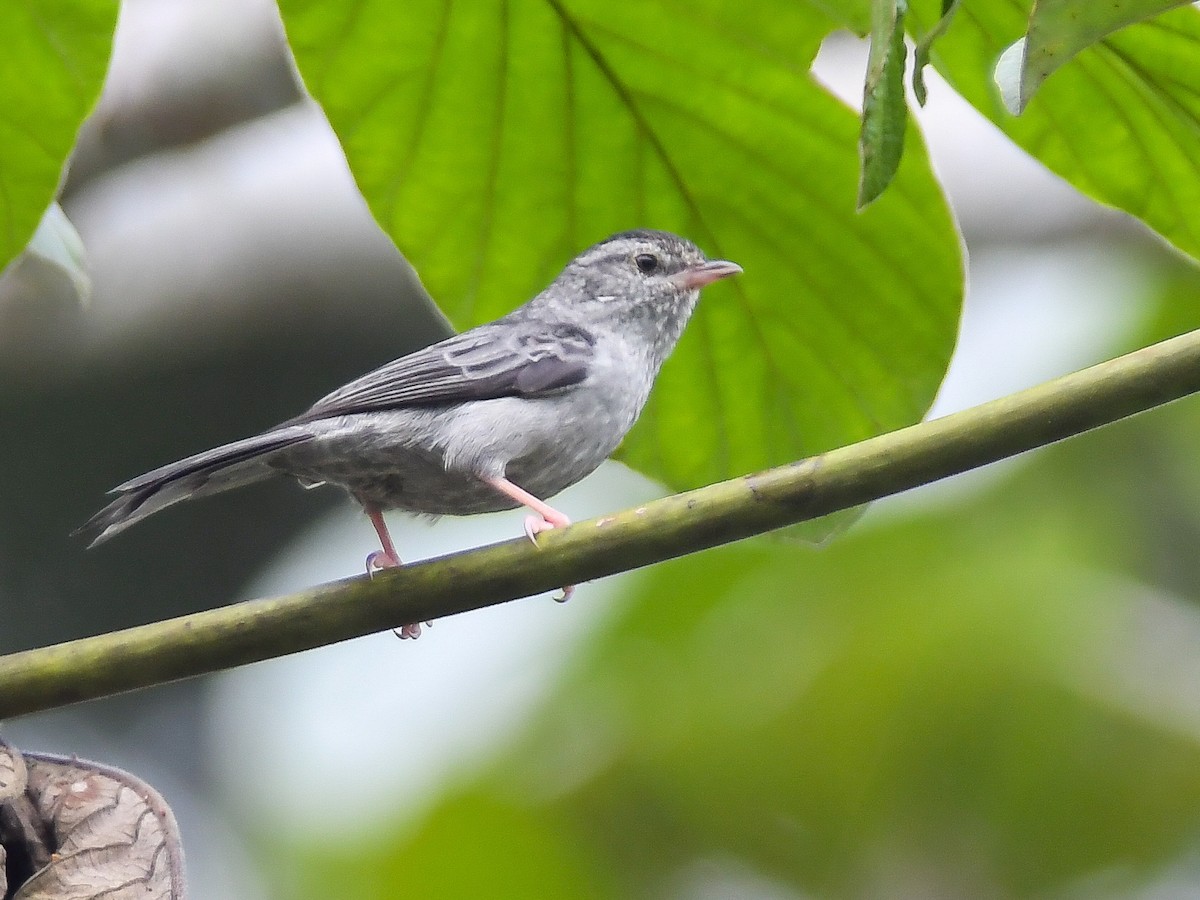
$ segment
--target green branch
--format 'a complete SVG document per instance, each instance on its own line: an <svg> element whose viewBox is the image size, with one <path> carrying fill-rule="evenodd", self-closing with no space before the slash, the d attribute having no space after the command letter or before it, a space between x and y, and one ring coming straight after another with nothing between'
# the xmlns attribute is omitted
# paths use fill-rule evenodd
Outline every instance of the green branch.
<svg viewBox="0 0 1200 900"><path fill-rule="evenodd" d="M369 581L364 577L328 584L286 597L252 601L112 633L0 657L0 719L229 668L376 632L404 623L442 617L617 573L737 540L894 494L1067 438L1200 391L1200 332L1193 332L1001 399L762 473L745 476L540 535L537 548L523 538L385 571Z"/></svg>

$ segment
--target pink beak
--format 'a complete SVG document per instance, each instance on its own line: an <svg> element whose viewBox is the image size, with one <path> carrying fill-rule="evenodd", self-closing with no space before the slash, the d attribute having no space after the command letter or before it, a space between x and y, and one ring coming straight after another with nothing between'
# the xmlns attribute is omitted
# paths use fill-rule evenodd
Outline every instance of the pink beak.
<svg viewBox="0 0 1200 900"><path fill-rule="evenodd" d="M742 273L742 267L733 262L722 260L716 260L691 266L674 276L674 280L687 290L699 289L716 281L730 276Z"/></svg>

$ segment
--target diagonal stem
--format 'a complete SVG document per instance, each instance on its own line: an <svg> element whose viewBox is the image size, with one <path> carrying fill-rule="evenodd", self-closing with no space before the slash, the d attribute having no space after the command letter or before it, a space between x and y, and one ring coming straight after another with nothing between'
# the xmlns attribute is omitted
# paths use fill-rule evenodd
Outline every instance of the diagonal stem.
<svg viewBox="0 0 1200 900"><path fill-rule="evenodd" d="M281 598L249 601L170 620L0 657L0 718L52 708L267 659L415 622L454 614L655 563L820 516L904 491L1091 430L1200 390L1200 331L1183 335L1001 399L784 466L658 500L641 507L543 533L536 548L523 538L327 585Z"/></svg>

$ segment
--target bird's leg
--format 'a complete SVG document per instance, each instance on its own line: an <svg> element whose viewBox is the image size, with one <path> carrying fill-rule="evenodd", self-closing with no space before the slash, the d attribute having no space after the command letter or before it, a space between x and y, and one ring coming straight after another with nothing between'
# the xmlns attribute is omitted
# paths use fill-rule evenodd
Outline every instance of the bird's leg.
<svg viewBox="0 0 1200 900"><path fill-rule="evenodd" d="M564 527L570 524L570 519L564 514L555 509L506 478L485 476L481 479L497 490L536 513L527 517L525 521L525 532L528 538L536 544L536 534L557 527Z"/></svg>
<svg viewBox="0 0 1200 900"><path fill-rule="evenodd" d="M364 504L364 508L376 531L382 547L382 551L375 551L368 555L366 562L367 575L373 576L375 570L402 565L380 509L371 505ZM421 623L411 623L394 630L395 635L402 639L416 639L420 637L422 628Z"/></svg>
<svg viewBox="0 0 1200 900"><path fill-rule="evenodd" d="M571 524L568 517L532 494L502 476L482 476L482 480L494 488L532 511L531 515L527 516L524 523L525 535L536 545L536 534L558 527L564 527ZM575 585L567 585L562 588L562 596L555 598L558 602L565 602L570 599L575 589Z"/></svg>
<svg viewBox="0 0 1200 900"><path fill-rule="evenodd" d="M364 504L364 509L376 531L382 547L382 551L375 551L368 555L366 562L367 574L373 574L374 569L381 569L403 565L396 551L389 531L380 509L376 507Z"/></svg>

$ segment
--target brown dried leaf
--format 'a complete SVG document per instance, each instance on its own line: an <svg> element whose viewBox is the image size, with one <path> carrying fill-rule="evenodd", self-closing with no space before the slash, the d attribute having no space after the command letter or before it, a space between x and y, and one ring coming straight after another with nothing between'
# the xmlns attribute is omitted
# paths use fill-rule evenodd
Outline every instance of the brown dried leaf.
<svg viewBox="0 0 1200 900"><path fill-rule="evenodd" d="M51 835L26 793L28 775L24 756L0 739L0 848L5 851L4 866L5 886L3 896L7 891L7 877L10 867L18 883L51 861Z"/></svg>
<svg viewBox="0 0 1200 900"><path fill-rule="evenodd" d="M0 739L0 803L23 793L27 783L27 774L25 762L22 754L12 748L4 741Z"/></svg>
<svg viewBox="0 0 1200 900"><path fill-rule="evenodd" d="M52 833L56 850L50 862L21 886L13 900L174 900L185 898L181 845L175 819L160 795L149 786L123 771L86 761L41 754L25 754L28 771L28 796Z"/></svg>

